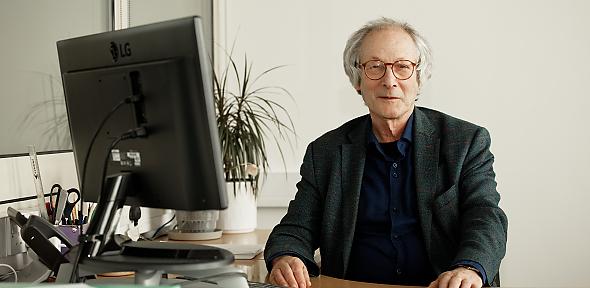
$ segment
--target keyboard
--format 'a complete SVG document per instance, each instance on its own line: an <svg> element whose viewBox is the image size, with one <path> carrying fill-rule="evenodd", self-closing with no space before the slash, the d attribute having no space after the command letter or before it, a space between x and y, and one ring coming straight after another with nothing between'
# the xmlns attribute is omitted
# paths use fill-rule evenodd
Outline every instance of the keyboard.
<svg viewBox="0 0 590 288"><path fill-rule="evenodd" d="M285 288L285 287L272 284L268 283L254 282L248 281L248 284L249 288Z"/></svg>

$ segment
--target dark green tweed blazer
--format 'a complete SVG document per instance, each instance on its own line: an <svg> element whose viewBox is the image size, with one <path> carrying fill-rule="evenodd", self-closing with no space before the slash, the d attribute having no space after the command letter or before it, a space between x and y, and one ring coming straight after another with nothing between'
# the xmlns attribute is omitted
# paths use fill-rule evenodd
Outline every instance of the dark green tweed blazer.
<svg viewBox="0 0 590 288"><path fill-rule="evenodd" d="M490 136L486 129L467 122L427 108L416 107L414 121L414 150L415 179L419 216L427 252L434 271L439 274L449 269L452 264L460 260L473 260L483 265L490 283L498 272L500 263L505 254L507 231L507 219L505 213L497 206L501 196L497 192L493 165L494 157L490 151ZM365 159L367 122L371 118L366 115L350 121L318 138L308 146L300 172L302 179L297 185L298 191L285 216L272 232L265 247L265 259L284 251L297 254L304 260L311 275L318 275L320 269L313 261L313 251L319 247L322 259L321 274L345 279L353 239Z"/></svg>

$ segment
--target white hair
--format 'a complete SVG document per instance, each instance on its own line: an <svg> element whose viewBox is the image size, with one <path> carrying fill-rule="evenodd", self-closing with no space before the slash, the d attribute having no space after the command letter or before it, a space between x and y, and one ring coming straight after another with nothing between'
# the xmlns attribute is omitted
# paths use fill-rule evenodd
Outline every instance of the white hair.
<svg viewBox="0 0 590 288"><path fill-rule="evenodd" d="M421 87L423 82L430 78L432 65L432 53L430 47L425 39L412 27L408 24L388 18L383 17L378 19L370 21L350 36L346 44L343 54L343 64L345 72L353 86L360 85L361 77L361 68L359 68L360 54L360 48L365 37L372 31L376 30L392 28L400 28L408 34L413 39L418 51L419 57L416 69L418 85Z"/></svg>

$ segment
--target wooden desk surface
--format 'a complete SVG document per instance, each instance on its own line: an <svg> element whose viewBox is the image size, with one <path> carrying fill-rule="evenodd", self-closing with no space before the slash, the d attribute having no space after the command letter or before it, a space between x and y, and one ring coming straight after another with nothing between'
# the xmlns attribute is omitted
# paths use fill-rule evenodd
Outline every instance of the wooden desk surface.
<svg viewBox="0 0 590 288"><path fill-rule="evenodd" d="M387 285L353 281L340 279L323 275L316 277L311 277L312 288L409 288L413 286ZM257 259L255 260L236 260L234 265L235 265L243 270L248 274L248 281L265 282L267 274L268 273L263 259Z"/></svg>
<svg viewBox="0 0 590 288"><path fill-rule="evenodd" d="M156 239L160 241L179 242L201 244L242 244L246 245L257 244L265 244L271 231L272 230L258 229L250 233L232 234L223 234L220 239L199 241L186 241L168 240L166 236ZM396 287L403 288L413 287L411 286L404 286L377 284L346 280L320 275L321 276L311 278L312 286L314 288L392 288ZM268 272L264 263L263 253L259 253L254 259L248 260L236 260L234 263L235 266L241 268L248 276L248 281L265 282Z"/></svg>

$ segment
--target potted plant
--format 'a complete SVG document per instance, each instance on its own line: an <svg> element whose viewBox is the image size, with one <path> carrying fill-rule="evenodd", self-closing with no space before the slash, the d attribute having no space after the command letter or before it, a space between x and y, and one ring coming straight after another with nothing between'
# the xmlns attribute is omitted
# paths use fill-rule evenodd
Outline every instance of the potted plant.
<svg viewBox="0 0 590 288"><path fill-rule="evenodd" d="M281 145L285 141L291 145L291 137L297 135L291 118L287 110L277 101L279 97L287 96L293 100L292 95L285 88L278 86L260 86L258 81L266 75L285 66L284 65L272 67L255 76L252 75L253 65L244 54L243 63L237 63L234 58L233 50L227 54L227 63L220 73L213 72L214 80L215 104L225 177L228 184L228 209L221 211L218 227L227 233L251 232L256 226L256 197L259 187L260 175L259 170L264 175L268 171L267 142L269 138L277 147L284 164L284 157Z"/></svg>

